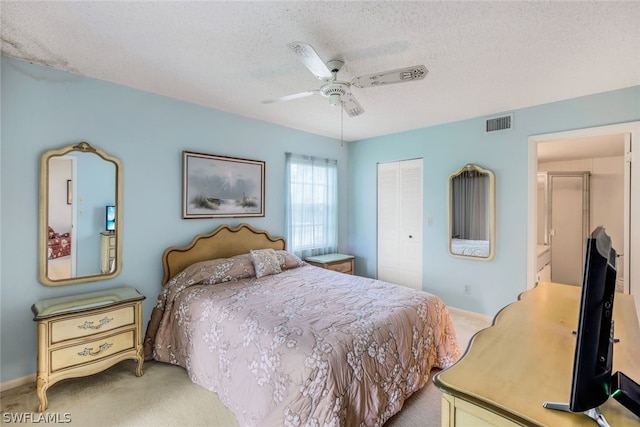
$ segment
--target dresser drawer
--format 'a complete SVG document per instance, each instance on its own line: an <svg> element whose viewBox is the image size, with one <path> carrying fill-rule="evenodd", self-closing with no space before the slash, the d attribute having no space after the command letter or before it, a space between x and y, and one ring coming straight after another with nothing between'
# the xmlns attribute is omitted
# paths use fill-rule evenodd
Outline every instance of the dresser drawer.
<svg viewBox="0 0 640 427"><path fill-rule="evenodd" d="M330 270L347 274L354 274L354 256L336 253L314 256L305 258L305 261L314 266Z"/></svg>
<svg viewBox="0 0 640 427"><path fill-rule="evenodd" d="M66 340L91 335L100 332L112 330L122 326L134 324L134 306L129 306L109 311L105 311L96 314L94 313L69 319L58 321L51 322L51 344Z"/></svg>
<svg viewBox="0 0 640 427"><path fill-rule="evenodd" d="M343 273L351 274L352 272L352 261L350 260L345 260L347 261L332 263L327 265L327 269Z"/></svg>
<svg viewBox="0 0 640 427"><path fill-rule="evenodd" d="M32 306L38 333L38 360L36 390L40 403L37 411L42 412L48 408L47 390L54 384L61 380L91 375L102 371L123 360L130 359L137 361L135 373L137 377L143 375L142 316L142 301L146 298L133 287L125 286L118 288L39 301Z"/></svg>
<svg viewBox="0 0 640 427"><path fill-rule="evenodd" d="M56 350L51 351L51 371L54 372L61 369L100 360L116 353L126 350L133 349L136 347L134 330L130 330L114 335L90 341L77 345Z"/></svg>

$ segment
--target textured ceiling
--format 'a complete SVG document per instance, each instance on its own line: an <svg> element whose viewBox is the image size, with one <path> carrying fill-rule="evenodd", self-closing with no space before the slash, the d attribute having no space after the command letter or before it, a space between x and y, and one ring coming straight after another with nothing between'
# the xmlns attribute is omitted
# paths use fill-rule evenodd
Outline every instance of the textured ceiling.
<svg viewBox="0 0 640 427"><path fill-rule="evenodd" d="M321 135L340 138L340 108L332 108L321 95L275 104L264 104L260 101L314 89L322 85L290 52L287 43L297 41L310 43L324 60L341 59L346 63L338 77L346 82L359 75L423 64L429 71L425 80L352 91L366 112L360 116L344 119L344 140L356 140L536 105L640 84L640 2L456 2L322 2L212 2L118 2L2 1L2 54L9 56L187 101Z"/></svg>

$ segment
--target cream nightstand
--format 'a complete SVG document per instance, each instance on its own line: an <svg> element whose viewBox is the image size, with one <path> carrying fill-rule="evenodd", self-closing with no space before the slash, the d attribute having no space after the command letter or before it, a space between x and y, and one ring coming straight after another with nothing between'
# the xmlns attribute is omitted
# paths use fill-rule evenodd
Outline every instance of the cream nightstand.
<svg viewBox="0 0 640 427"><path fill-rule="evenodd" d="M334 254L329 254L318 256L309 257L305 258L305 261L312 265L323 268L348 274L354 274L354 256L336 253Z"/></svg>
<svg viewBox="0 0 640 427"><path fill-rule="evenodd" d="M101 241L100 245L101 249L101 272L104 274L112 273L115 269L116 247L116 233L102 232L101 235Z"/></svg>
<svg viewBox="0 0 640 427"><path fill-rule="evenodd" d="M39 412L45 411L48 405L46 390L55 383L63 379L85 376L97 373L123 360L132 359L137 361L136 375L141 377L144 358L142 344L142 301L146 298L131 287L123 287L115 289L40 301L32 306L38 330L37 392L40 400Z"/></svg>

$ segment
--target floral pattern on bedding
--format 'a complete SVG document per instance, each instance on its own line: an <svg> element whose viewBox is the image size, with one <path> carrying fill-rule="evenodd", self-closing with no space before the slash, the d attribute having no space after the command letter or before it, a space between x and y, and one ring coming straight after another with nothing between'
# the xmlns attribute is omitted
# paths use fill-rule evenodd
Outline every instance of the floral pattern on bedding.
<svg viewBox="0 0 640 427"><path fill-rule="evenodd" d="M274 274L278 274L282 272L281 263L276 254L274 249L261 249L259 250L251 250L250 254L253 261L257 279L258 278Z"/></svg>
<svg viewBox="0 0 640 427"><path fill-rule="evenodd" d="M338 273L306 265L261 278L253 277L208 285L201 283L213 280L196 280L188 274L180 274L170 281L159 297L145 339L146 356L185 367L191 380L216 393L227 407L234 412L241 425L331 426L379 426L401 409L405 399L427 383L432 367L447 368L460 357L454 327L445 305L439 298L427 293L371 279Z"/></svg>
<svg viewBox="0 0 640 427"><path fill-rule="evenodd" d="M49 236L47 244L48 244L48 259L54 259L70 255L71 251L71 242L70 233L57 233L50 227L48 227L48 234Z"/></svg>

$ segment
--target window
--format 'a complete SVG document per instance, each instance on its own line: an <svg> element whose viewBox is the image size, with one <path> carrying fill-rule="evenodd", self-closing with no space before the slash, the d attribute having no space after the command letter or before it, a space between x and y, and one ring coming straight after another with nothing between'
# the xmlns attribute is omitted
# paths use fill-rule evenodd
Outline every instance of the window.
<svg viewBox="0 0 640 427"><path fill-rule="evenodd" d="M337 252L337 161L310 157L290 153L286 153L286 198L285 221L288 250L303 258L309 256L318 255Z"/></svg>

